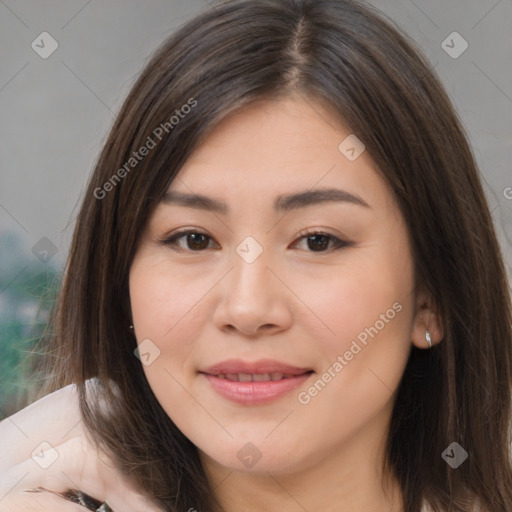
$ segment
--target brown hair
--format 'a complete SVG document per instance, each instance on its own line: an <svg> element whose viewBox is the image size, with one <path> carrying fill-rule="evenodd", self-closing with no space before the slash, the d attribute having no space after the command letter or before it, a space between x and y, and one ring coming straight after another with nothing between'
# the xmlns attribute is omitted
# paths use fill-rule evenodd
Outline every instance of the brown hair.
<svg viewBox="0 0 512 512"><path fill-rule="evenodd" d="M324 100L361 141L393 191L408 227L415 264L417 286L426 292L438 310L445 329L445 338L430 350L413 349L396 396L387 445L386 469L393 471L401 484L406 512L419 512L423 499L435 510L464 511L475 497L487 512L512 511L511 424L512 357L511 306L505 271L476 165L463 128L439 80L412 41L375 9L352 0L235 0L207 9L173 34L155 54L133 87L119 113L94 170L76 224L64 280L52 323L55 334L49 341L48 369L53 374L46 392L72 382L80 387L83 420L98 442L115 454L120 465L161 505L171 511L214 510L214 500L194 445L180 432L156 400L134 353L136 339L127 328L131 321L128 276L137 243L151 213L187 158L227 113L260 98L277 98L295 91L306 98ZM94 403L85 401L85 380L98 376L110 413L104 415ZM453 470L440 455L455 440L470 454L468 460ZM157 143L139 162L129 161L149 137Z"/></svg>

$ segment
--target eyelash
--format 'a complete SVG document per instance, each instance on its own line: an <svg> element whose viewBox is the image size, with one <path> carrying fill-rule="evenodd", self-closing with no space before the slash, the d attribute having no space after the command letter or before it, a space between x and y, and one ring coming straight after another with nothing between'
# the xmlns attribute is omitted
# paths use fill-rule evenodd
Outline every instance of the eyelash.
<svg viewBox="0 0 512 512"><path fill-rule="evenodd" d="M190 234L195 234L202 235L213 241L213 238L201 231L194 229L185 229L177 232L163 239L159 240L160 243L166 246L170 246L173 250L188 252L203 252L207 249L191 250L193 249L185 249L179 246L177 242L182 238ZM315 230L306 230L298 234L300 235L297 240L306 239L312 236L324 236L329 238L334 244L333 248L323 251L307 251L307 252L324 254L332 252L351 246L351 243L340 239L329 233Z"/></svg>

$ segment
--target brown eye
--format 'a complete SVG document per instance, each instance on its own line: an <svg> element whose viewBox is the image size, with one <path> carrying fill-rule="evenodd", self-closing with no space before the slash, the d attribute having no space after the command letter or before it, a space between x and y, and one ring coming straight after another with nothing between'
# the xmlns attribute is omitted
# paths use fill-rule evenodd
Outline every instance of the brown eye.
<svg viewBox="0 0 512 512"><path fill-rule="evenodd" d="M211 237L202 232L191 230L186 230L174 234L164 240L161 241L162 244L175 248L178 250L185 250L198 252L207 249L211 240Z"/></svg>
<svg viewBox="0 0 512 512"><path fill-rule="evenodd" d="M306 231L301 234L298 244L305 239L307 240L306 247L308 252L314 252L318 253L323 252L331 252L351 245L350 243L339 239L332 235L327 233L314 231Z"/></svg>
<svg viewBox="0 0 512 512"><path fill-rule="evenodd" d="M187 247L193 250L199 250L204 249L208 247L208 241L209 237L201 233L190 233L186 235L186 239Z"/></svg>
<svg viewBox="0 0 512 512"><path fill-rule="evenodd" d="M330 237L323 235L312 235L307 237L308 243L308 248L314 251L322 251L328 248L330 239Z"/></svg>

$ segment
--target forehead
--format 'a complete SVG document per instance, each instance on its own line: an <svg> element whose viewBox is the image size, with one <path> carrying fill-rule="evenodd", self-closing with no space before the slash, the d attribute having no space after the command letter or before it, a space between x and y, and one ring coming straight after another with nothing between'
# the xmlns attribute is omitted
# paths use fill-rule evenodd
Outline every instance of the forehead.
<svg viewBox="0 0 512 512"><path fill-rule="evenodd" d="M219 123L185 163L169 187L169 191L178 191L184 193L196 193L226 198L226 202L233 201L274 200L277 196L292 192L323 188L338 187L360 197L367 196L368 202L377 200L379 195L389 195L386 185L375 169L374 164L357 138L322 104L298 97L276 100L262 100L251 104L233 113ZM346 157L347 144L361 154L353 160Z"/></svg>

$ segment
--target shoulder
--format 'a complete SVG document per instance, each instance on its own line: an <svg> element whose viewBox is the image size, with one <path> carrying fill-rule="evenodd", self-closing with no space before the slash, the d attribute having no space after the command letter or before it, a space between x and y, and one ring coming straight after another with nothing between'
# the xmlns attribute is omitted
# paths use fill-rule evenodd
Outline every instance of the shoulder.
<svg viewBox="0 0 512 512"><path fill-rule="evenodd" d="M77 388L73 383L40 399L13 415L0 421L0 453L2 453L2 467L6 469L15 465L22 461L30 458L34 452L44 447L60 445L74 437L83 435L84 433L79 405ZM87 381L88 387L95 385L93 381Z"/></svg>

